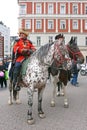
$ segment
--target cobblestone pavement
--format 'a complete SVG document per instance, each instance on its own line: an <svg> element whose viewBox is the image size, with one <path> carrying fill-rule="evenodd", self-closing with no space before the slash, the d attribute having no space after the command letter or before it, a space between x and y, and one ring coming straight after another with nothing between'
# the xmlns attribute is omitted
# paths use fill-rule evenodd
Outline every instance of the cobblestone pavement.
<svg viewBox="0 0 87 130"><path fill-rule="evenodd" d="M63 103L63 97L56 97L56 105L54 108L50 106L51 97L52 93L52 85L51 87L48 83L44 92L43 99L43 108L47 118L41 119L38 117L37 106L37 92L34 93L34 97L33 104L34 102L33 109L33 117L34 117L36 121L34 125L31 125L31 126L27 124L27 111L28 107L27 102L27 89L23 88L21 90L20 94L20 98L22 102L22 104L18 105L14 103L14 104L10 106L8 105L8 101L9 93L8 88L6 89L1 89L0 87L0 130L87 130L87 78L86 76L84 77L79 76L79 87L75 87L70 85L68 82L67 93L69 101L69 108L64 108Z"/></svg>

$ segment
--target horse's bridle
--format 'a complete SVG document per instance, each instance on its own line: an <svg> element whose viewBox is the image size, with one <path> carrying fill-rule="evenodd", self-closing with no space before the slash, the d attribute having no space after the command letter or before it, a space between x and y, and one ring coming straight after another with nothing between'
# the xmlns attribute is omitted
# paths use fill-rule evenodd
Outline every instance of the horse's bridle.
<svg viewBox="0 0 87 130"><path fill-rule="evenodd" d="M65 58L61 53L59 47L61 45L56 44L55 43L54 48L53 58L55 61L59 66L62 65L63 62L71 59L69 58ZM60 56L60 60L57 60L57 58L55 58L55 50L57 50L57 54L58 52Z"/></svg>
<svg viewBox="0 0 87 130"><path fill-rule="evenodd" d="M82 56L81 52L80 51L74 52L70 49L68 45L66 45L68 52L70 52L72 54L73 58L73 60L76 60L75 56L77 55Z"/></svg>

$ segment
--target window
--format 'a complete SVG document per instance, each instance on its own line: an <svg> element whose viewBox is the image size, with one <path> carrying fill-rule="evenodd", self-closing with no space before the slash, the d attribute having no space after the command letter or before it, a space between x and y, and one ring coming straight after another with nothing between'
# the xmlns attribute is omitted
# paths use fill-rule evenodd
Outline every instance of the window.
<svg viewBox="0 0 87 130"><path fill-rule="evenodd" d="M36 29L41 29L41 24L42 26L41 21L41 20L36 20Z"/></svg>
<svg viewBox="0 0 87 130"><path fill-rule="evenodd" d="M78 29L78 21L76 20L74 21L73 22L73 29Z"/></svg>
<svg viewBox="0 0 87 130"><path fill-rule="evenodd" d="M85 5L85 14L87 14L87 5Z"/></svg>
<svg viewBox="0 0 87 130"><path fill-rule="evenodd" d="M78 14L78 5L76 4L77 5L73 5L73 14Z"/></svg>
<svg viewBox="0 0 87 130"><path fill-rule="evenodd" d="M85 44L87 47L87 37L85 37Z"/></svg>
<svg viewBox="0 0 87 130"><path fill-rule="evenodd" d="M49 43L52 43L53 41L53 36L49 36Z"/></svg>
<svg viewBox="0 0 87 130"><path fill-rule="evenodd" d="M19 14L21 15L26 14L26 5L20 5Z"/></svg>
<svg viewBox="0 0 87 130"><path fill-rule="evenodd" d="M87 20L85 20L85 29L87 29Z"/></svg>
<svg viewBox="0 0 87 130"><path fill-rule="evenodd" d="M65 29L66 27L66 21L65 20L61 20L60 23L60 29Z"/></svg>
<svg viewBox="0 0 87 130"><path fill-rule="evenodd" d="M25 23L25 28L27 29L31 29L31 21L30 20L26 20Z"/></svg>
<svg viewBox="0 0 87 130"><path fill-rule="evenodd" d="M60 8L60 14L65 14L66 13L65 6L66 5L61 5Z"/></svg>
<svg viewBox="0 0 87 130"><path fill-rule="evenodd" d="M49 4L48 7L48 14L53 14L54 9L53 8L53 4Z"/></svg>
<svg viewBox="0 0 87 130"><path fill-rule="evenodd" d="M42 13L42 9L41 4L36 4L36 14L41 14Z"/></svg>
<svg viewBox="0 0 87 130"><path fill-rule="evenodd" d="M37 39L37 46L40 47L41 45L41 37L38 36Z"/></svg>
<svg viewBox="0 0 87 130"><path fill-rule="evenodd" d="M48 29L53 29L54 27L53 20L49 20L48 23Z"/></svg>

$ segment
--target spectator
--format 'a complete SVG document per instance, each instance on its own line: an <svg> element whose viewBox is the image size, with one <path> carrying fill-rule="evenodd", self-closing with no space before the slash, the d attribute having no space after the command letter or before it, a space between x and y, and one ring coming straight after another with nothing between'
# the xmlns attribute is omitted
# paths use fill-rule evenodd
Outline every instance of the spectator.
<svg viewBox="0 0 87 130"><path fill-rule="evenodd" d="M6 88L7 86L7 82L5 78L5 73L6 69L3 63L3 61L0 61L0 84L2 89L3 87L3 82L5 85Z"/></svg>
<svg viewBox="0 0 87 130"><path fill-rule="evenodd" d="M72 60L72 66L71 71L72 75L71 84L75 86L78 86L78 81L77 83L78 77L78 73L77 62L74 60Z"/></svg>

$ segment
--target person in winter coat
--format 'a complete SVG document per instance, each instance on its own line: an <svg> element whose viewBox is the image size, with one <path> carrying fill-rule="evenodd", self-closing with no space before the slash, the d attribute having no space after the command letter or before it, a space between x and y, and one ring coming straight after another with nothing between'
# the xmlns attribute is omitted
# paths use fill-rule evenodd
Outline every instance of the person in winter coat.
<svg viewBox="0 0 87 130"><path fill-rule="evenodd" d="M5 78L5 74L6 68L3 63L3 61L0 61L0 84L2 89L3 87L3 82L5 86L6 89L7 85L7 82Z"/></svg>
<svg viewBox="0 0 87 130"><path fill-rule="evenodd" d="M77 79L78 81L78 71L79 73L77 66L77 61L73 60L72 59L72 63L71 74L72 72L71 84L75 86L79 86L76 84L78 84Z"/></svg>
<svg viewBox="0 0 87 130"><path fill-rule="evenodd" d="M27 39L27 38L29 34L26 29L20 29L19 32L19 39L15 41L13 48L13 50L12 63L14 64L13 77L13 86L15 86L15 90L18 91L20 90L20 87L17 83L18 78L20 73L21 66L23 62L26 58L30 57L30 55L37 49L35 47L30 40Z"/></svg>

